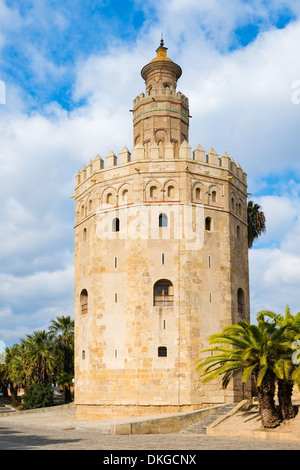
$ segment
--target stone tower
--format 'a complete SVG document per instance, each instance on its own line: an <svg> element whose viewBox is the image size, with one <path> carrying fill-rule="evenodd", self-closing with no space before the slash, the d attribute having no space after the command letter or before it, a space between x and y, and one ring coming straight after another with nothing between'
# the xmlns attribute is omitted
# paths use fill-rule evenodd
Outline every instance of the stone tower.
<svg viewBox="0 0 300 470"><path fill-rule="evenodd" d="M242 318L249 318L248 248L247 241L247 190L246 173L225 152L220 157L213 148L207 152L199 144L193 152L188 142L189 118L189 100L175 88L182 72L180 67L167 57L167 49L161 41L156 57L141 70L147 89L133 101L133 152L123 147L118 157L111 151L104 160L98 155L76 174L75 265L75 399L78 417L87 419L193 410L205 403L222 403L242 399L241 389L233 383L225 392L218 381L203 385L195 370L195 363L208 343L208 337Z"/></svg>

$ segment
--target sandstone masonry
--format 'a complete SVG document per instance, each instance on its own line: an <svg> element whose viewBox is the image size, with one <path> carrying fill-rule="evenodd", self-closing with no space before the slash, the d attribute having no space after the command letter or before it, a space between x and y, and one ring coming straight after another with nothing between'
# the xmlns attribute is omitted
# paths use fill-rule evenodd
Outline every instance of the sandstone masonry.
<svg viewBox="0 0 300 470"><path fill-rule="evenodd" d="M206 152L199 144L193 152L188 142L189 100L175 89L182 69L167 57L167 51L162 42L155 58L141 70L147 89L133 101L133 154L125 147L117 155L111 151L104 160L98 155L79 171L76 178L75 263L75 398L78 417L88 419L130 415L135 416L196 409L207 404L238 401L248 393L237 383L223 391L218 381L203 385L195 369L195 363L208 343L208 337L242 318L249 318L249 298L247 220L247 179L245 171L225 152L220 157L213 148Z"/></svg>

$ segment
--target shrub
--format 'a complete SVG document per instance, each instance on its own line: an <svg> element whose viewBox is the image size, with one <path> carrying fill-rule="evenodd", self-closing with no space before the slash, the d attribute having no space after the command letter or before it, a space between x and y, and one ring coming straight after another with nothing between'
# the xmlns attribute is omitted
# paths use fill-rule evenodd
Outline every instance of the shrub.
<svg viewBox="0 0 300 470"><path fill-rule="evenodd" d="M43 384L37 384L27 389L23 397L23 409L32 409L50 406L54 405L53 404L53 393L51 385Z"/></svg>

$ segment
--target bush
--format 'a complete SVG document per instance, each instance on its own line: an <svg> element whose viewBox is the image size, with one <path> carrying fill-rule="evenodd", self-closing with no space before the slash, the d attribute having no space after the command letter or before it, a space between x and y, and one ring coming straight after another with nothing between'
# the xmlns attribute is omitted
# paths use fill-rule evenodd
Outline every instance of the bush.
<svg viewBox="0 0 300 470"><path fill-rule="evenodd" d="M23 408L24 410L28 409L32 409L50 406L54 405L53 404L53 391L51 385L37 384L27 389L23 397Z"/></svg>

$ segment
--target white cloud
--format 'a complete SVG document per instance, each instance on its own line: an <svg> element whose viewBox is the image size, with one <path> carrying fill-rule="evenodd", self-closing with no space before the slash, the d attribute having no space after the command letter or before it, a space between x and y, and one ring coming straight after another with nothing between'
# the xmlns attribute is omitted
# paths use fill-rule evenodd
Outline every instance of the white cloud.
<svg viewBox="0 0 300 470"><path fill-rule="evenodd" d="M255 202L259 204L266 217L266 223L267 229L266 234L262 235L261 242L265 245L271 245L276 243L283 247L287 251L287 244L293 234L298 231L297 227L299 226L300 218L300 197L291 195L273 195L263 196L255 199ZM294 252L300 252L297 243L293 243L289 251Z"/></svg>
<svg viewBox="0 0 300 470"><path fill-rule="evenodd" d="M293 313L300 311L299 287L300 281L300 255L289 253L281 249L266 249L254 249L250 250L250 273L251 281L250 285L251 297L251 318L253 322L258 311L263 310L271 310L277 313L283 313L287 304Z"/></svg>
<svg viewBox="0 0 300 470"><path fill-rule="evenodd" d="M26 276L18 277L15 275L0 274L0 293L1 297L4 302L8 301L13 304L19 304L25 301L28 302L34 301L36 303L42 291L45 298L54 303L61 299L70 286L73 286L73 266L68 266L63 269L64 270L48 272L37 272Z"/></svg>
<svg viewBox="0 0 300 470"><path fill-rule="evenodd" d="M300 22L289 25L285 30L276 30L262 34L257 40L246 48L225 56L215 52L207 51L203 53L200 46L192 58L193 48L188 48L188 57L184 59L185 64L199 61L199 65L193 68L186 65L180 86L190 98L190 111L192 115L190 135L193 146L200 142L207 150L212 146L221 153L225 150L245 168L249 175L250 185L255 184L257 177L294 167L299 172L299 159L295 158L299 143L300 106L293 105L291 101L293 81L300 76L300 64L294 59L300 55ZM252 193L256 188L250 187Z"/></svg>
<svg viewBox="0 0 300 470"><path fill-rule="evenodd" d="M284 195L273 195L257 198L256 202L260 204L266 218L267 231L254 243L254 247L249 252L250 275L251 283L250 287L251 295L251 312L253 320L258 311L269 309L282 314L287 304L294 313L300 311L300 297L299 293L300 277L300 249L299 245L300 233L300 199L295 186L291 183L285 188L279 188L278 193L283 191Z"/></svg>
<svg viewBox="0 0 300 470"><path fill-rule="evenodd" d="M61 270L54 270L50 272L40 271L24 276L11 275L2 273L0 275L0 291L1 301L4 306L0 311L0 339L9 345L13 342L19 342L19 339L37 329L48 329L50 321L59 316L66 315L70 315L73 319L73 286L74 272L73 265L69 265Z"/></svg>

